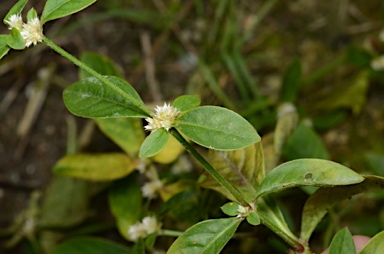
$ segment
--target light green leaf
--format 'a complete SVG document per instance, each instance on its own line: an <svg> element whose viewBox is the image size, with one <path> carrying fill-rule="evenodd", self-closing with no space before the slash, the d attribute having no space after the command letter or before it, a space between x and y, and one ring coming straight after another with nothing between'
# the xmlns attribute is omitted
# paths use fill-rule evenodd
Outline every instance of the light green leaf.
<svg viewBox="0 0 384 254"><path fill-rule="evenodd" d="M233 235L238 227L242 220L238 218L228 218L224 219L215 219L203 221L196 224L187 230L179 237L175 241L167 252L167 254L177 254L181 253L196 254L216 254L220 252Z"/></svg>
<svg viewBox="0 0 384 254"><path fill-rule="evenodd" d="M123 78L123 75L121 73L112 61L112 60L102 55L96 53L90 52L83 52L81 55L80 60L88 66L97 72L103 75L114 76L121 78ZM80 68L79 71L79 75L80 79L84 79L87 78L92 77L89 73L84 70L85 69Z"/></svg>
<svg viewBox="0 0 384 254"><path fill-rule="evenodd" d="M363 181L364 178L352 170L340 164L330 161L318 159L299 159L282 164L274 169L269 173L261 184L258 190L258 197L269 193L276 192L289 188L301 186L310 186L329 187L333 186L355 184Z"/></svg>
<svg viewBox="0 0 384 254"><path fill-rule="evenodd" d="M7 25L6 21L8 20L10 16L16 14L20 14L24 8L28 1L29 0L20 0L16 2L16 3L10 10L6 15L3 21L5 25L6 24Z"/></svg>
<svg viewBox="0 0 384 254"><path fill-rule="evenodd" d="M120 153L110 153L108 154L78 154L68 155L60 159L53 168L53 172L57 174L62 175L94 181L108 181L121 178L131 173L137 165L137 161L131 160L127 155Z"/></svg>
<svg viewBox="0 0 384 254"><path fill-rule="evenodd" d="M43 12L41 18L42 23L55 19L67 16L77 12L87 7L93 3L97 1L95 0L47 0L46 4L45 4Z"/></svg>
<svg viewBox="0 0 384 254"><path fill-rule="evenodd" d="M191 110L200 105L201 101L199 97L191 95L184 95L177 97L172 104L172 106L176 108L181 112L183 112Z"/></svg>
<svg viewBox="0 0 384 254"><path fill-rule="evenodd" d="M17 50L21 50L25 48L25 42L20 32L17 28L12 28L11 33L11 34L7 36L7 43L9 47L14 49Z"/></svg>
<svg viewBox="0 0 384 254"><path fill-rule="evenodd" d="M65 104L69 111L75 115L91 118L112 118L125 117L148 117L149 115L137 107L123 94L119 94L114 90L97 79L93 77L90 77L72 84L63 91L63 97ZM134 100L136 104L142 104L145 108L145 106L140 97L133 87L124 80L114 76L103 76L106 78Z"/></svg>
<svg viewBox="0 0 384 254"><path fill-rule="evenodd" d="M29 21L35 18L38 18L38 15L35 9L33 8L32 8L28 11L27 16L27 21Z"/></svg>
<svg viewBox="0 0 384 254"><path fill-rule="evenodd" d="M251 225L256 226L260 224L261 223L260 218L256 212L254 211L250 213L249 213L247 217L246 218L247 222Z"/></svg>
<svg viewBox="0 0 384 254"><path fill-rule="evenodd" d="M0 35L0 59L1 59L7 54L10 49L10 48L7 43L8 37L10 35Z"/></svg>
<svg viewBox="0 0 384 254"><path fill-rule="evenodd" d="M384 253L384 231L381 231L381 232L375 235L360 252L359 254L374 254Z"/></svg>
<svg viewBox="0 0 384 254"><path fill-rule="evenodd" d="M148 136L147 137L142 144L140 149L139 156L141 158L145 158L153 156L160 152L167 144L168 141L170 137L170 134L163 128L161 128L155 131L154 131Z"/></svg>
<svg viewBox="0 0 384 254"><path fill-rule="evenodd" d="M223 177L239 191L247 202L252 202L256 195L256 192L253 185L250 181L254 181L255 177L255 145L251 145L246 148L232 151L222 151L210 150L208 156L207 160L216 170L219 174ZM229 199L236 202L236 198L230 193L208 173L204 171L198 182L202 187L215 190L221 193Z"/></svg>
<svg viewBox="0 0 384 254"><path fill-rule="evenodd" d="M291 63L286 72L284 75L282 85L281 91L280 93L281 101L288 102L295 102L301 86L301 62L297 59Z"/></svg>
<svg viewBox="0 0 384 254"><path fill-rule="evenodd" d="M331 208L345 199L349 198L359 193L369 191L376 191L384 189L384 178L375 176L366 176L364 181L360 183L352 185L342 186L338 186L330 188L322 188L316 191L313 195L309 197L304 206L302 215L301 232L301 238L308 241L312 233L318 224L322 219L328 211Z"/></svg>
<svg viewBox="0 0 384 254"><path fill-rule="evenodd" d="M356 253L356 250L354 242L351 234L348 228L344 228L338 232L334 237L330 245L329 252L329 254L340 254L349 253L353 254Z"/></svg>
<svg viewBox="0 0 384 254"><path fill-rule="evenodd" d="M202 106L187 112L175 121L176 128L193 141L200 145L211 149L224 150L231 150L240 149L260 141L260 138L253 126L242 117L236 113L225 108L210 106Z"/></svg>
<svg viewBox="0 0 384 254"><path fill-rule="evenodd" d="M98 254L112 253L117 254L125 254L130 253L130 249L123 245L101 238L93 237L78 237L76 238L68 239L58 246L51 254L83 254L87 253Z"/></svg>
<svg viewBox="0 0 384 254"><path fill-rule="evenodd" d="M106 119L96 119L97 126L99 127L101 131L115 143L125 152L130 155L134 155L138 154L141 145L145 138L145 135L142 124L141 119L131 118L110 118Z"/></svg>
<svg viewBox="0 0 384 254"><path fill-rule="evenodd" d="M238 210L239 206L239 204L235 202L230 202L228 203L227 203L220 207L223 213L225 213L227 215L231 216L235 216L239 214Z"/></svg>
<svg viewBox="0 0 384 254"><path fill-rule="evenodd" d="M169 139L167 143L162 150L151 158L154 161L158 163L164 164L168 164L173 162L178 158L180 157L180 154L184 152L184 148L171 134Z"/></svg>
<svg viewBox="0 0 384 254"><path fill-rule="evenodd" d="M137 222L139 218L140 214L142 210L142 195L141 191L140 186L137 181L136 174L132 174L126 178L114 182L109 194L109 206L113 215L117 221L117 227L121 235L128 240L130 239L128 232L129 227Z"/></svg>
<svg viewBox="0 0 384 254"><path fill-rule="evenodd" d="M327 150L323 142L319 136L312 128L308 126L303 123L301 123L288 139L285 145L283 150L283 154L284 158L288 160L292 160L304 158L309 158L328 159L329 155Z"/></svg>

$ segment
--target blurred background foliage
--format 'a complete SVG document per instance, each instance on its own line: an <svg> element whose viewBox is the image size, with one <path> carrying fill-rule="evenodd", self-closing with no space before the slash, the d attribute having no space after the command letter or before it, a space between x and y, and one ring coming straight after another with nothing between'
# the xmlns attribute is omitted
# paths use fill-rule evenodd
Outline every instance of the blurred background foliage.
<svg viewBox="0 0 384 254"><path fill-rule="evenodd" d="M149 105L161 104L183 94L195 94L201 97L203 103L224 106L239 113L255 126L261 136L267 158L273 151L273 132L279 115L278 108L285 103L291 103L297 108L298 118L288 118L279 129L283 134L290 125L295 126L282 150L282 161L308 157L334 160L350 167L360 173L384 176L384 64L371 64L384 53L384 4L379 0L343 0L329 1L307 0L284 1L272 0L261 1L239 0L110 0L100 1L83 11L70 17L49 23L44 27L46 35L74 55L80 56L81 52L88 51L108 56ZM40 45L22 52L12 52L0 62L0 210L0 227L5 228L11 224L19 213L27 208L31 191L53 188L51 170L56 161L65 154L80 150L88 152L108 152L120 149L102 135L93 122L72 117L66 110L60 96L64 88L78 79L78 70L44 46ZM384 229L384 215L383 192L359 195L337 206L319 226L314 236L314 250L328 245L335 232L346 225L352 233L371 236ZM54 224L55 229L69 227L92 217L105 218L105 223L78 229L79 236L86 232L103 232L104 237L121 240L108 221L109 213L106 207L103 195L94 198L96 193L103 193L105 186L76 185L76 190L67 187L75 180L62 179L56 188L63 191L63 201L76 194L79 209L69 213L65 208L58 212L71 217L66 225ZM208 198L202 203L191 193L189 204L174 211L176 218L188 216L191 223L209 217L221 216L220 211L209 211L210 207L218 207L226 201L219 194L206 190L202 193ZM293 230L299 230L301 209L310 189L293 189L278 195L278 199ZM264 229L258 229L254 237L240 242L243 253L266 253L271 250L284 252L287 247ZM0 6L0 12L3 17L15 1L3 0ZM44 2L31 0L28 4L41 12ZM225 250L230 254L240 240L234 238ZM13 253L24 253L25 245L18 246ZM42 70L50 74L48 82L41 77ZM166 247L170 239L161 238ZM197 179L195 174L184 177ZM1 32L8 32L3 25ZM168 164L158 166L166 168Z"/></svg>

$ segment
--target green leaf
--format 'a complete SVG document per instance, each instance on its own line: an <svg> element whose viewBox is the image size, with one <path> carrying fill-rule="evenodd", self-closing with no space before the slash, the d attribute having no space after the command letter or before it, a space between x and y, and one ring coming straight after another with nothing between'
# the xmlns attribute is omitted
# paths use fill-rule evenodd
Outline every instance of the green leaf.
<svg viewBox="0 0 384 254"><path fill-rule="evenodd" d="M181 253L196 254L215 254L220 252L233 235L238 227L242 220L238 218L228 218L224 219L215 219L203 221L196 224L187 230L179 237L175 241L167 252L167 254L177 254Z"/></svg>
<svg viewBox="0 0 384 254"><path fill-rule="evenodd" d="M256 209L256 212L260 219L263 224L274 232L287 242L294 244L295 243L299 243L299 239L292 233L287 224L282 213L275 200L267 196L265 196L258 199L255 205Z"/></svg>
<svg viewBox="0 0 384 254"><path fill-rule="evenodd" d="M338 232L334 237L330 245L329 252L329 254L337 254L352 253L350 254L356 253L356 250L352 236L348 228L344 228Z"/></svg>
<svg viewBox="0 0 384 254"><path fill-rule="evenodd" d="M318 159L299 159L285 163L284 163L274 169L269 173L261 184L258 190L258 197L274 192L277 192L289 188L301 186L310 186L329 187L333 186L355 184L363 181L364 178L352 170L340 164L330 161Z"/></svg>
<svg viewBox="0 0 384 254"><path fill-rule="evenodd" d="M145 138L145 135L142 124L141 119L131 118L109 118L107 119L96 119L97 125L103 133L121 148L125 152L130 155L134 155L138 154L141 145Z"/></svg>
<svg viewBox="0 0 384 254"><path fill-rule="evenodd" d="M366 50L362 48L350 47L347 52L347 61L359 67L364 68L370 68L370 64L372 60L373 56Z"/></svg>
<svg viewBox="0 0 384 254"><path fill-rule="evenodd" d="M200 105L201 101L199 97L191 95L184 95L177 97L172 104L172 106L176 108L181 112L185 112L191 110Z"/></svg>
<svg viewBox="0 0 384 254"><path fill-rule="evenodd" d="M114 215L117 221L117 227L119 231L122 236L129 240L128 230L131 225L135 224L138 220L142 210L142 195L139 183L138 185L136 174L132 174L126 178L116 181L111 188L109 195L109 206L113 215Z"/></svg>
<svg viewBox="0 0 384 254"><path fill-rule="evenodd" d="M93 77L90 77L72 84L63 91L63 97L65 104L69 111L75 115L90 118L107 118L114 117L112 118L125 117L148 117L149 115L137 107L123 95L119 94L114 90L97 79ZM133 87L124 80L114 76L103 76L116 85L116 86L135 100L135 103L144 105L144 104L140 97Z"/></svg>
<svg viewBox="0 0 384 254"><path fill-rule="evenodd" d="M14 49L17 50L21 50L25 48L25 42L20 32L17 28L12 28L10 35L7 36L7 43L9 47Z"/></svg>
<svg viewBox="0 0 384 254"><path fill-rule="evenodd" d="M28 11L27 16L27 21L29 21L35 18L38 18L38 15L35 9L33 8L32 8Z"/></svg>
<svg viewBox="0 0 384 254"><path fill-rule="evenodd" d="M227 203L220 207L223 213L225 213L227 215L231 216L235 216L239 214L238 210L239 206L239 204L235 202L230 202L228 203Z"/></svg>
<svg viewBox="0 0 384 254"><path fill-rule="evenodd" d="M10 48L7 43L7 42L9 35L0 35L0 59L1 59L7 54L10 49Z"/></svg>
<svg viewBox="0 0 384 254"><path fill-rule="evenodd" d="M97 1L95 0L47 0L41 17L41 22L44 23L51 20L67 16L77 12L87 7L93 3Z"/></svg>
<svg viewBox="0 0 384 254"><path fill-rule="evenodd" d="M290 65L283 78L282 87L280 93L281 101L288 102L295 102L299 92L299 90L301 86L301 64L300 60L296 59Z"/></svg>
<svg viewBox="0 0 384 254"><path fill-rule="evenodd" d="M360 252L359 254L364 254L383 253L384 251L384 231L381 231L381 232L375 235Z"/></svg>
<svg viewBox="0 0 384 254"><path fill-rule="evenodd" d="M145 158L153 156L159 153L167 144L170 137L170 134L163 128L161 128L157 130L152 132L151 133L144 141L141 146L139 154L140 159L141 158Z"/></svg>
<svg viewBox="0 0 384 254"><path fill-rule="evenodd" d="M130 159L127 155L120 153L110 153L108 154L78 154L68 155L60 159L53 168L53 172L57 174L62 175L84 179L94 181L108 181L118 179L123 177L131 173L135 169L137 162Z"/></svg>
<svg viewBox="0 0 384 254"><path fill-rule="evenodd" d="M101 238L95 237L78 237L76 238L68 239L58 246L51 254L87 254L85 253L100 254L110 253L119 254L125 254L130 253L130 249L123 245Z"/></svg>
<svg viewBox="0 0 384 254"><path fill-rule="evenodd" d="M212 106L202 106L187 112L175 121L176 128L193 141L200 145L211 149L224 150L232 150L239 149L260 141L260 138L253 126L238 114L230 110L224 108Z"/></svg>
<svg viewBox="0 0 384 254"><path fill-rule="evenodd" d="M261 223L260 218L256 212L254 211L250 213L249 213L247 217L246 218L247 222L251 225L256 226L260 224Z"/></svg>
<svg viewBox="0 0 384 254"><path fill-rule="evenodd" d="M123 75L121 73L112 61L112 60L102 55L96 53L88 52L83 52L80 57L80 60L88 66L97 72L103 75L115 76L123 79ZM87 78L92 77L90 74L81 68L79 70L79 75L80 79L83 79Z"/></svg>
<svg viewBox="0 0 384 254"><path fill-rule="evenodd" d="M19 0L10 10L6 15L3 21L5 25L6 24L7 25L6 21L8 20L10 16L16 14L20 14L24 8L28 1L29 0Z"/></svg>
<svg viewBox="0 0 384 254"><path fill-rule="evenodd" d="M283 149L283 154L284 158L288 160L292 160L304 158L309 158L328 159L329 155L327 150L322 140L318 134L310 127L303 123L300 123L296 130L294 131L288 139Z"/></svg>
<svg viewBox="0 0 384 254"><path fill-rule="evenodd" d="M255 180L255 145L251 145L246 148L232 151L222 151L210 150L208 156L207 160L216 170L224 178L239 191L247 202L252 202L256 194L253 183ZM232 196L229 192L208 173L204 171L198 182L203 187L215 190L221 193L229 199L236 202L236 198Z"/></svg>
<svg viewBox="0 0 384 254"><path fill-rule="evenodd" d="M89 216L89 207L90 192L89 190L91 186L90 183L85 181L61 176L53 176L45 192L40 213L39 227L46 228L67 228L79 225L82 222Z"/></svg>
<svg viewBox="0 0 384 254"><path fill-rule="evenodd" d="M316 191L313 195L309 197L304 206L302 216L301 230L301 234L300 238L308 241L312 233L318 224L326 214L330 208L344 200L351 197L356 194L368 191L378 191L384 189L384 178L380 177L372 176L364 176L365 180L362 182L357 184L344 186L338 186L330 188L322 188Z"/></svg>
<svg viewBox="0 0 384 254"><path fill-rule="evenodd" d="M372 153L371 152L366 154L365 153L365 157L370 167L370 168L374 173L375 174L384 177L384 166L383 168L384 162L384 154Z"/></svg>

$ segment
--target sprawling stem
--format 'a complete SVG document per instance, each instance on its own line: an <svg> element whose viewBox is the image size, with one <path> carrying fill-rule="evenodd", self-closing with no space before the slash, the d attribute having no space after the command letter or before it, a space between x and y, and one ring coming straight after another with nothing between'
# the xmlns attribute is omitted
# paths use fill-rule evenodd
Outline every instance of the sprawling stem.
<svg viewBox="0 0 384 254"><path fill-rule="evenodd" d="M194 157L207 171L207 172L229 192L234 196L237 201L241 203L242 206L250 206L246 200L243 197L239 191L235 188L223 177L210 165L208 161L207 161L190 145L178 131L174 128L173 127L170 131L173 136L184 146L187 151L191 153Z"/></svg>
<svg viewBox="0 0 384 254"><path fill-rule="evenodd" d="M97 72L63 49L47 38L45 36L43 40L46 45L47 45L61 55L82 69L86 71L90 74L95 77L99 80L104 84L115 91L119 94L124 97L128 100L139 109L141 110L149 116L152 114L150 110L143 104L135 102L138 101L130 95L126 93L123 91L109 80L102 75Z"/></svg>

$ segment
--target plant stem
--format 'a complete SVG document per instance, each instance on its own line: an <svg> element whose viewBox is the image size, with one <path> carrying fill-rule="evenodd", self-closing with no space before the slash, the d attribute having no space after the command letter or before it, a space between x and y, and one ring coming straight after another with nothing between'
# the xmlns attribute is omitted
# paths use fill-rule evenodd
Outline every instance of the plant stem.
<svg viewBox="0 0 384 254"><path fill-rule="evenodd" d="M94 70L66 51L57 45L46 37L44 37L43 42L48 46L58 53L62 56L66 58L73 63L90 74L95 77L104 84L128 100L139 109L144 113L149 115L148 116L152 114L150 110L142 103L137 102L137 99L134 98L129 94L125 92L118 87L112 82L99 73Z"/></svg>
<svg viewBox="0 0 384 254"><path fill-rule="evenodd" d="M235 199L243 206L250 206L248 202L244 199L240 192L235 188L223 177L210 165L208 161L207 161L190 145L178 131L174 128L173 127L170 131L173 136L184 146L187 151L191 153L213 178L223 186L228 192L232 194Z"/></svg>
<svg viewBox="0 0 384 254"><path fill-rule="evenodd" d="M172 230L163 229L163 231L162 229L160 235L165 236L178 237L180 236L185 232Z"/></svg>

